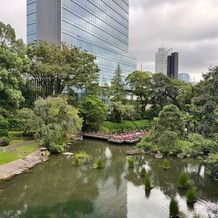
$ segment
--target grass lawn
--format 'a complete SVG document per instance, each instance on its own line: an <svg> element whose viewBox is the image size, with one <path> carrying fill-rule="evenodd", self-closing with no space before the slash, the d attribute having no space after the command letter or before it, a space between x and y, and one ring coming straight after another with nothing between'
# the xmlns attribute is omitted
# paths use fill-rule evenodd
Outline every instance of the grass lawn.
<svg viewBox="0 0 218 218"><path fill-rule="evenodd" d="M13 161L17 159L18 159L15 153L6 151L5 152L1 152L0 155L0 165L3 164Z"/></svg>
<svg viewBox="0 0 218 218"><path fill-rule="evenodd" d="M10 139L15 139L22 138L23 131L10 131L9 130L8 135Z"/></svg>
<svg viewBox="0 0 218 218"><path fill-rule="evenodd" d="M23 158L37 150L39 147L37 142L33 143L31 143L31 144L16 148L16 149L12 151L8 151L2 152L0 154L0 165L3 164L8 163L15 160ZM20 142L16 144L20 144L22 142Z"/></svg>
<svg viewBox="0 0 218 218"><path fill-rule="evenodd" d="M11 140L9 145L7 146L12 146L18 144L20 144L26 141L22 139L19 140Z"/></svg>

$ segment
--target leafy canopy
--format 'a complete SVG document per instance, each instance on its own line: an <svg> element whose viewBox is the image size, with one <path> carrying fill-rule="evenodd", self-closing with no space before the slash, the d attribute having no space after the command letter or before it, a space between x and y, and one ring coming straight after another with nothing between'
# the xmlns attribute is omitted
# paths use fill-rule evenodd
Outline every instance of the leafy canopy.
<svg viewBox="0 0 218 218"><path fill-rule="evenodd" d="M17 40L14 29L10 25L6 25L0 21L0 103L1 111L6 110L11 110L17 108L19 108L20 104L24 101L24 99L20 90L21 85L25 84L24 74L29 71L29 62L25 55L25 46L22 40Z"/></svg>
<svg viewBox="0 0 218 218"><path fill-rule="evenodd" d="M65 141L69 135L77 134L79 130L80 132L82 122L81 118L79 118L78 114L78 110L72 106L67 104L67 99L60 97L53 98L49 97L46 99L38 99L35 103L34 111L36 116L36 125L35 129L36 133L36 138L40 140L41 145L45 146L52 152L59 152L63 151Z"/></svg>
<svg viewBox="0 0 218 218"><path fill-rule="evenodd" d="M91 55L77 47L64 44L59 45L54 43L49 43L45 41L36 41L28 45L27 55L31 60L31 69L30 74L37 82L41 92L41 97L46 97L60 94L69 87L73 86L79 88L89 88L92 84L97 82L99 69L95 63L95 57Z"/></svg>

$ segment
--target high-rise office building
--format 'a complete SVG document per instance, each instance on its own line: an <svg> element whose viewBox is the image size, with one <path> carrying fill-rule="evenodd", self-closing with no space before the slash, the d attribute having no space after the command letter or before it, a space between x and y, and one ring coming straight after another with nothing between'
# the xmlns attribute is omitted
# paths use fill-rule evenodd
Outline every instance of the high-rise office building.
<svg viewBox="0 0 218 218"><path fill-rule="evenodd" d="M190 75L187 73L179 73L178 75L178 79L185 82L190 82Z"/></svg>
<svg viewBox="0 0 218 218"><path fill-rule="evenodd" d="M136 69L136 59L128 54L129 22L129 0L110 1L106 0L27 0L27 43L31 42L35 40L45 40L51 42L55 42L59 43L64 42L68 44L77 46L95 56L96 56L96 62L101 70L100 73L100 82L103 80L107 82L111 81L114 72L118 64L120 65L124 77L125 77Z"/></svg>
<svg viewBox="0 0 218 218"><path fill-rule="evenodd" d="M164 73L162 74L167 75L167 58L169 50L170 50L172 49L166 50L166 48L162 47L163 48L158 48L158 52L156 53L155 54L155 73Z"/></svg>
<svg viewBox="0 0 218 218"><path fill-rule="evenodd" d="M172 53L167 58L167 75L172 78L177 79L178 79L178 63L179 59L178 52L174 52Z"/></svg>

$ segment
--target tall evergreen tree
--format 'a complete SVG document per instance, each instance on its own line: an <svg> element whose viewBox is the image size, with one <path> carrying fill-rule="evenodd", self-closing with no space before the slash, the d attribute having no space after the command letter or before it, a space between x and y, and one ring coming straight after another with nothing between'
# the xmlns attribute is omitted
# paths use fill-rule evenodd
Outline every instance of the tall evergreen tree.
<svg viewBox="0 0 218 218"><path fill-rule="evenodd" d="M122 71L120 66L119 63L114 73L114 76L111 82L110 92L111 100L114 102L120 101L123 102L125 101L126 97L124 86L125 86L124 81L122 75Z"/></svg>

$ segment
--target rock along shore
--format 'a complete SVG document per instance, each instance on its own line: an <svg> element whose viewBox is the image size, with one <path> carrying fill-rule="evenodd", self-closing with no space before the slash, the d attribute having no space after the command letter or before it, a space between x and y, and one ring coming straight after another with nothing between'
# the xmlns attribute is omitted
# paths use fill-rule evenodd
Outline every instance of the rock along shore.
<svg viewBox="0 0 218 218"><path fill-rule="evenodd" d="M15 176L27 171L31 168L35 166L37 164L42 163L48 160L48 156L42 156L40 150L38 150L23 158L6 164L0 165L0 180L8 180Z"/></svg>

